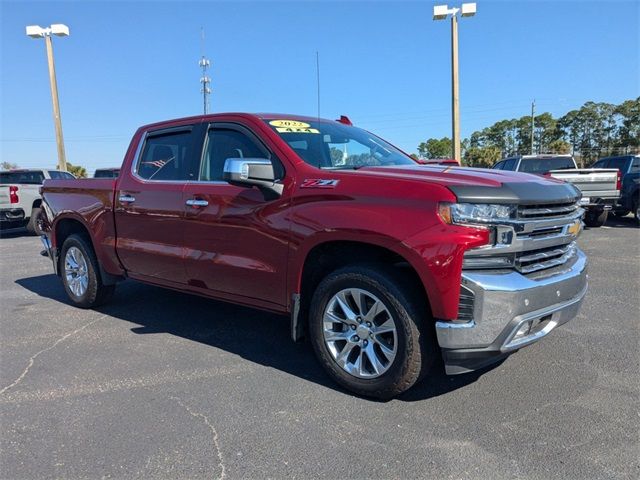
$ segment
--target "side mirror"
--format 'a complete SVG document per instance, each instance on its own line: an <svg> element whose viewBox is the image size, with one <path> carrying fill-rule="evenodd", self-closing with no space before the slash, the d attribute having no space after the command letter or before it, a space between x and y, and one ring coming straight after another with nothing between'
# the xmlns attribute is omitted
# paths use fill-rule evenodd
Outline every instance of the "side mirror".
<svg viewBox="0 0 640 480"><path fill-rule="evenodd" d="M278 197L282 194L283 188L282 184L276 183L273 166L270 160L259 158L228 158L225 162L223 170L223 179L232 185L250 187L254 186L261 190L267 199L273 199Z"/></svg>

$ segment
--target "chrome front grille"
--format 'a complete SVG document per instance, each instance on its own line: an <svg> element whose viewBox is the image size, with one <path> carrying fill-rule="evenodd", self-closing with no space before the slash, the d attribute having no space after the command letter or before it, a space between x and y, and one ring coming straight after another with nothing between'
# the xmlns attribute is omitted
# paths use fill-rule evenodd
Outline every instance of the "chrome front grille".
<svg viewBox="0 0 640 480"><path fill-rule="evenodd" d="M573 242L566 245L541 249L537 250L522 252L516 254L515 262L515 266L518 271L524 274L530 273L564 264L570 258L575 254L575 245Z"/></svg>
<svg viewBox="0 0 640 480"><path fill-rule="evenodd" d="M518 233L518 236L523 237L525 236L531 238L539 238L552 236L562 234L564 227L557 227L543 228L537 229L525 234L523 233Z"/></svg>
<svg viewBox="0 0 640 480"><path fill-rule="evenodd" d="M465 253L465 262L463 268L471 270L482 268L505 268L504 264L510 259L512 267L524 275L559 266L570 260L575 254L577 248L574 243L580 230L576 224L581 221L584 211L577 202L560 202L546 205L519 205L517 211L517 218L492 226L495 231L495 241L493 245L470 250ZM490 262L493 257L503 257L502 265L498 262Z"/></svg>
<svg viewBox="0 0 640 480"><path fill-rule="evenodd" d="M565 202L563 203L545 205L522 205L518 207L518 218L523 220L532 219L542 219L562 217L574 213L579 207L576 202Z"/></svg>

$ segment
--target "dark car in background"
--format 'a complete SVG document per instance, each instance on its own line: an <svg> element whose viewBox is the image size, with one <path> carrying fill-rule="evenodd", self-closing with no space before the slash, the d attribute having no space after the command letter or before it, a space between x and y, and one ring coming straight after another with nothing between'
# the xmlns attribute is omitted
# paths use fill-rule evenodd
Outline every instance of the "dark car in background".
<svg viewBox="0 0 640 480"><path fill-rule="evenodd" d="M621 195L614 209L615 216L624 216L631 212L635 215L636 219L640 220L640 155L625 155L623 156L618 156L602 158L592 165L593 168L614 168L619 170L621 174Z"/></svg>
<svg viewBox="0 0 640 480"><path fill-rule="evenodd" d="M102 169L96 169L94 173L94 178L118 178L120 169L118 168L104 168Z"/></svg>

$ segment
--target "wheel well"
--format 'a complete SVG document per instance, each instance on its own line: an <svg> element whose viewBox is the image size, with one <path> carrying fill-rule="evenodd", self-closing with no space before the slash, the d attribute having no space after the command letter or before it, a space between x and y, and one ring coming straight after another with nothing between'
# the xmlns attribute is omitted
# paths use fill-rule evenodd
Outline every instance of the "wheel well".
<svg viewBox="0 0 640 480"><path fill-rule="evenodd" d="M321 281L329 274L337 269L348 265L368 263L383 264L397 269L402 272L403 279L416 290L416 294L423 298L426 309L430 312L430 307L426 291L418 274L408 261L398 254L386 248L366 243L346 241L335 241L321 244L313 248L308 254L304 263L301 282L300 301L300 312L301 318L306 318L313 293Z"/></svg>
<svg viewBox="0 0 640 480"><path fill-rule="evenodd" d="M55 244L58 251L58 261L60 261L59 256L63 243L70 235L74 234L83 235L93 250L97 258L96 250L93 244L93 240L87 228L80 221L70 218L60 220L56 225L55 232ZM109 273L104 270L99 260L97 262L98 269L103 285L112 285L124 278ZM56 269L59 273L60 268Z"/></svg>
<svg viewBox="0 0 640 480"><path fill-rule="evenodd" d="M73 234L78 234L86 237L92 245L91 237L85 226L80 221L73 219L63 219L58 222L55 229L56 248L61 248L66 238Z"/></svg>

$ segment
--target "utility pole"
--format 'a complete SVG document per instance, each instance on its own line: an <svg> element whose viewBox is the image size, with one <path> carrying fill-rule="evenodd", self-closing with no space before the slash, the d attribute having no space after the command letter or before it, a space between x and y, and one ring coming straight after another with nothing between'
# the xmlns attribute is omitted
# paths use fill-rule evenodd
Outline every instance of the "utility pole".
<svg viewBox="0 0 640 480"><path fill-rule="evenodd" d="M452 124L453 158L459 161L461 160L460 131L459 90L459 78L458 55L458 24L457 15L453 14L451 20L451 33L452 63Z"/></svg>
<svg viewBox="0 0 640 480"><path fill-rule="evenodd" d="M531 155L535 155L534 146L534 138L535 118L535 98L532 103L531 112Z"/></svg>
<svg viewBox="0 0 640 480"><path fill-rule="evenodd" d="M433 7L433 20L442 20L451 14L451 38L452 80L452 147L453 155L456 160L461 161L460 126L459 78L458 53L458 21L457 17L459 12L464 17L470 17L475 15L476 11L476 3L465 3L459 8L450 8L446 5L438 5Z"/></svg>
<svg viewBox="0 0 640 480"><path fill-rule="evenodd" d="M319 57L319 53L320 52L316 51L316 60L317 92L317 113L318 123L320 120L320 70Z"/></svg>
<svg viewBox="0 0 640 480"><path fill-rule="evenodd" d="M202 75L200 79L200 83L202 84L201 92L203 95L203 112L205 115L209 113L209 96L212 91L209 86L211 82L211 78L207 75L207 71L210 66L210 61L205 57L204 50L204 29L201 29L201 34L202 46L201 44L202 55L199 64L202 70Z"/></svg>
<svg viewBox="0 0 640 480"><path fill-rule="evenodd" d="M64 36L69 36L69 29L66 25L60 24L54 24L46 28L34 25L26 27L26 34L32 38L44 38L45 40L48 64L49 77L52 100L54 122L56 137L58 160L58 169L62 171L67 171L67 166L62 127L55 68L51 35Z"/></svg>

